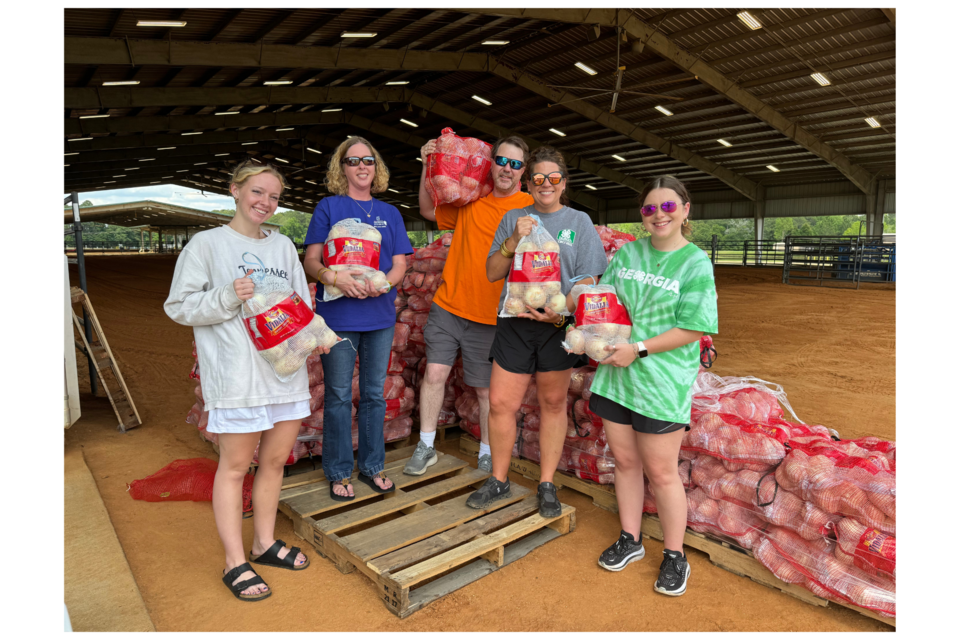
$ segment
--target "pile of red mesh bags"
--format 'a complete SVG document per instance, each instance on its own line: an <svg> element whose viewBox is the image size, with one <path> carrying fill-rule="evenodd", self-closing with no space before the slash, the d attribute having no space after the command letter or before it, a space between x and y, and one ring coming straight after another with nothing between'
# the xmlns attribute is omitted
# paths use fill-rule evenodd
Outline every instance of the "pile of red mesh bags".
<svg viewBox="0 0 960 640"><path fill-rule="evenodd" d="M492 191L493 187L490 171L492 160L492 148L490 144L476 138L463 138L456 136L451 128L444 128L436 141L436 151L426 157L427 179L426 188L435 206L446 204L461 207L487 195Z"/></svg>
<svg viewBox="0 0 960 640"><path fill-rule="evenodd" d="M150 502L173 501L212 501L214 479L218 466L217 461L204 458L175 460L150 476L129 483L127 489L132 498ZM248 512L252 510L252 487L254 474L246 474L242 489L243 511Z"/></svg>
<svg viewBox="0 0 960 640"><path fill-rule="evenodd" d="M637 239L634 235L616 230L609 227L604 226L594 225L600 237L609 263L616 251L627 243Z"/></svg>
<svg viewBox="0 0 960 640"><path fill-rule="evenodd" d="M438 273L443 271L451 243L454 235L450 233L445 233L434 241L422 248L414 250L413 265L413 271L427 273L436 272Z"/></svg>

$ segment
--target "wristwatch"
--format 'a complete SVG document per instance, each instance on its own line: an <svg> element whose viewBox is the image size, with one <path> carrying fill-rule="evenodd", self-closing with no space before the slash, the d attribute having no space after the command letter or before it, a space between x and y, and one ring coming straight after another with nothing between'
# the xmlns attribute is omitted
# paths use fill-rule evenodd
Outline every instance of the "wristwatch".
<svg viewBox="0 0 960 640"><path fill-rule="evenodd" d="M635 352L637 358L643 358L648 356L648 350L644 345L642 341L633 344Z"/></svg>

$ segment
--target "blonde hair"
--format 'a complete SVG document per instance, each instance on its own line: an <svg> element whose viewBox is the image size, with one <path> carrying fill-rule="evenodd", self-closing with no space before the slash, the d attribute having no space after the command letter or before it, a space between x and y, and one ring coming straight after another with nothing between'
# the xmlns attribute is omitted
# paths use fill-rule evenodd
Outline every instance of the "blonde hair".
<svg viewBox="0 0 960 640"><path fill-rule="evenodd" d="M328 191L332 194L344 196L348 194L348 186L343 167L343 160L350 148L357 144L363 144L368 148L375 159L375 166L374 179L371 185L371 193L379 193L387 190L390 176L389 171L380 155L371 143L363 137L355 136L350 136L336 148L329 160L326 176L324 181Z"/></svg>
<svg viewBox="0 0 960 640"><path fill-rule="evenodd" d="M267 163L262 164L252 159L239 163L232 173L229 186L237 185L238 189L251 177L264 173L269 173L277 178L281 185L281 193L289 186L284 177L277 168L271 164Z"/></svg>

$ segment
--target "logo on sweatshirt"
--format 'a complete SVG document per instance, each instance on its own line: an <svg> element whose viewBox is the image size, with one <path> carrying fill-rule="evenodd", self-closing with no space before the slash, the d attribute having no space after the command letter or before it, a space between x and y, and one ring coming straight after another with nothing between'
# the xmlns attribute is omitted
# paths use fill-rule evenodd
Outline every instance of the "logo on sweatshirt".
<svg viewBox="0 0 960 640"><path fill-rule="evenodd" d="M557 237L558 242L569 246L573 246L575 240L576 232L571 229L564 229L558 232Z"/></svg>

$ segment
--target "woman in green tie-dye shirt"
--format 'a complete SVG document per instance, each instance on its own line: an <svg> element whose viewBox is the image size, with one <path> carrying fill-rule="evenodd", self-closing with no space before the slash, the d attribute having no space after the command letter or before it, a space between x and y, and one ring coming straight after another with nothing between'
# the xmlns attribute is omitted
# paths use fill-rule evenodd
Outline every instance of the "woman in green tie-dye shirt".
<svg viewBox="0 0 960 640"><path fill-rule="evenodd" d="M686 496L676 468L680 445L690 421L692 389L699 367L699 340L702 335L717 332L717 306L712 264L704 252L689 242L690 197L684 185L671 175L653 179L640 195L644 228L652 235L621 247L603 275L603 283L615 285L618 297L632 318L632 342L606 348L612 353L599 364L591 389L589 408L603 419L607 439L616 462L615 485L622 530L620 537L598 560L603 568L618 571L645 554L639 535L643 504L643 475L648 476L664 532L664 556L654 590L675 597L684 594L690 569L681 547L687 520Z"/></svg>

